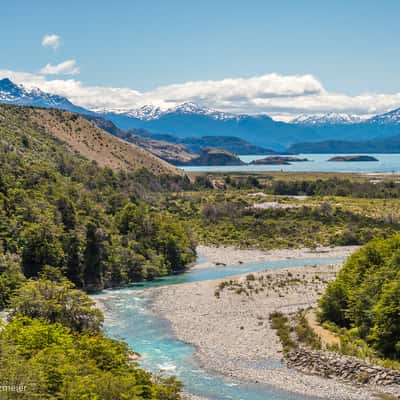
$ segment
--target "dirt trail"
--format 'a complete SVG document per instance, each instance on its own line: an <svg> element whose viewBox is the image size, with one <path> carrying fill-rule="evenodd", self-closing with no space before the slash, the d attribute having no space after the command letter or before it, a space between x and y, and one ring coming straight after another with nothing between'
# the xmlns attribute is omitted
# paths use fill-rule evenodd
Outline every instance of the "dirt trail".
<svg viewBox="0 0 400 400"><path fill-rule="evenodd" d="M320 339L322 347L326 349L327 347L334 346L340 346L340 338L336 335L330 331L322 327L319 323L316 316L314 309L310 309L310 310L306 312L305 318L309 326Z"/></svg>

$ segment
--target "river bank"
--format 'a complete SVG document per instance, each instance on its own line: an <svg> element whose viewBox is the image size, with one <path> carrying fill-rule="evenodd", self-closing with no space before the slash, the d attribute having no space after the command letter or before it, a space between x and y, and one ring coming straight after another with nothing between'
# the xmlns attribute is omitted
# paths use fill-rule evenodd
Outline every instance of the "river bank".
<svg viewBox="0 0 400 400"><path fill-rule="evenodd" d="M295 393L328 399L347 400L375 399L374 393L378 388L343 383L339 381L301 373L287 368L282 361L282 345L269 324L269 316L271 312L278 310L286 313L314 306L329 280L333 279L340 268L337 264L328 266L307 266L256 273L249 277L244 276L210 281L187 283L157 288L153 290L152 310L170 323L173 333L179 340L192 344L196 349L196 356L203 368L241 381L269 385ZM226 248L210 248L200 247L199 254L207 259L194 268L209 268L214 265L256 262L287 257L305 258L316 257L338 256L349 255L356 248L326 248L314 250L282 250L267 252ZM253 280L265 283L262 291L251 290ZM229 285L235 289L229 291Z"/></svg>
<svg viewBox="0 0 400 400"><path fill-rule="evenodd" d="M360 247L357 246L318 247L314 249L305 248L293 249L260 250L256 249L240 249L230 246L210 247L212 246L197 246L197 252L200 261L194 265L193 270L205 268L209 268L214 266L227 265L231 266L246 263L254 263L268 261L275 261L295 259L320 258L324 258L328 257L335 258L346 258Z"/></svg>

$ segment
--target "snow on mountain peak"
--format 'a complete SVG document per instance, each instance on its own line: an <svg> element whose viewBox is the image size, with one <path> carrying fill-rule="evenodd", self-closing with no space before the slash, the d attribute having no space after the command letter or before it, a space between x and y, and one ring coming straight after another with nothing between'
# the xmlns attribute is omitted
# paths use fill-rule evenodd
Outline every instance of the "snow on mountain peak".
<svg viewBox="0 0 400 400"><path fill-rule="evenodd" d="M48 108L58 108L78 112L91 113L89 111L77 106L73 105L67 98L54 94L47 93L38 88L27 89L22 85L18 85L14 83L8 78L0 79L0 103L11 104L23 106L32 106Z"/></svg>
<svg viewBox="0 0 400 400"><path fill-rule="evenodd" d="M356 115L341 113L330 112L326 114L318 114L310 115L304 114L296 117L289 122L295 124L311 126L331 125L338 124L352 124L361 122L362 118Z"/></svg>
<svg viewBox="0 0 400 400"><path fill-rule="evenodd" d="M377 115L367 120L368 123L381 124L379 125L390 124L400 124L400 108L397 108L386 113L379 115Z"/></svg>
<svg viewBox="0 0 400 400"><path fill-rule="evenodd" d="M222 112L205 107L200 106L192 102L185 102L172 107L165 109L152 105L144 105L138 108L130 109L124 109L102 110L104 112L109 112L117 114L125 114L125 115L143 120L154 120L166 115L175 114L182 114L205 115L217 120L222 120L238 118L238 116L234 114Z"/></svg>
<svg viewBox="0 0 400 400"><path fill-rule="evenodd" d="M159 117L163 112L161 108L156 106L150 105L144 105L136 109L130 110L127 112L120 112L129 116L143 120L151 120L159 118Z"/></svg>

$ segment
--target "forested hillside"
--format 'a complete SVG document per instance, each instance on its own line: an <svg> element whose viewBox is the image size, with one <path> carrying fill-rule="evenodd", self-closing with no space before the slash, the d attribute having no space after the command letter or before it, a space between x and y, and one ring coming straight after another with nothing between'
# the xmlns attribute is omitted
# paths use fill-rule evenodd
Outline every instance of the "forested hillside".
<svg viewBox="0 0 400 400"><path fill-rule="evenodd" d="M101 168L94 162L83 158L37 123L32 122L31 109L9 106L0 106L0 133L1 137L0 156L1 164L0 187L0 251L2 263L1 283L6 275L12 280L18 279L17 271L20 265L25 277L36 277L46 264L55 267L79 287L88 290L94 290L167 274L184 268L194 257L193 245L183 225L174 221L168 213L159 212L143 199L150 186L159 190L170 185L187 183L187 178L178 176L155 176L143 170L136 172L123 171L115 172L108 168ZM2 303L7 303L7 291L1 291ZM66 117L74 118L74 114L55 111ZM35 111L36 119L42 114Z"/></svg>
<svg viewBox="0 0 400 400"><path fill-rule="evenodd" d="M65 135L79 135L96 134L99 140L106 137L102 131L85 126L88 122L70 113L0 105L0 310L8 308L7 325L0 320L0 373L3 399L66 399L70 400L93 399L137 399L178 400L181 386L174 378L156 377L140 369L133 360L134 355L125 344L105 337L101 331L103 319L102 313L85 293L78 289L95 290L159 276L182 270L194 259L194 246L184 226L174 221L168 213L157 210L152 204L154 192L190 185L188 179L179 175L155 175L145 170L100 168L95 160L88 160L75 152L73 146L59 139Z"/></svg>

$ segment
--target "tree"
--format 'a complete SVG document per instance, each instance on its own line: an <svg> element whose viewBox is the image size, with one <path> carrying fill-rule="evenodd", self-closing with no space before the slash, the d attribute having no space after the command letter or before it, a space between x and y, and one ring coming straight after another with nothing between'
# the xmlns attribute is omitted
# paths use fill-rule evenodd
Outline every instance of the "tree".
<svg viewBox="0 0 400 400"><path fill-rule="evenodd" d="M14 319L0 331L0 376L5 383L26 386L26 391L15 393L15 398L26 400L37 399L65 399L72 400L91 399L114 400L118 399L153 400L180 400L179 393L182 386L175 378L156 377L149 373L140 369L128 359L130 352L126 344L104 337L101 333L94 335L73 332L62 324L24 317Z"/></svg>
<svg viewBox="0 0 400 400"><path fill-rule="evenodd" d="M32 223L22 233L23 250L22 253L22 261L24 272L27 277L32 277L37 276L41 269L44 265L63 266L64 254L61 243L58 238L57 228L51 224L42 224Z"/></svg>
<svg viewBox="0 0 400 400"><path fill-rule="evenodd" d="M60 283L46 279L40 279L36 281L30 280L18 289L11 303L12 311L9 316L11 320L17 316L42 319L54 323L60 323L67 327L79 332L89 332L94 333L100 330L103 320L102 313L95 307L95 303L84 293L74 288L73 284L64 279Z"/></svg>
<svg viewBox="0 0 400 400"><path fill-rule="evenodd" d="M106 233L100 228L97 225L94 221L89 221L86 227L86 246L84 254L84 261L85 265L84 274L84 285L87 290L95 290L102 289L103 285L103 269L104 263L107 257L106 243L107 237Z"/></svg>
<svg viewBox="0 0 400 400"><path fill-rule="evenodd" d="M19 258L17 256L8 254L0 254L0 309L2 309L7 306L8 306L10 298L18 287L26 280L22 272Z"/></svg>
<svg viewBox="0 0 400 400"><path fill-rule="evenodd" d="M376 348L384 355L391 358L400 358L400 273L396 280L388 283L382 288L382 296L377 304L373 308L374 322L374 326L372 330L371 339L374 343Z"/></svg>
<svg viewBox="0 0 400 400"><path fill-rule="evenodd" d="M331 321L340 326L346 326L345 310L347 305L345 289L340 281L332 281L328 286L319 304L321 308L320 318L324 321Z"/></svg>

